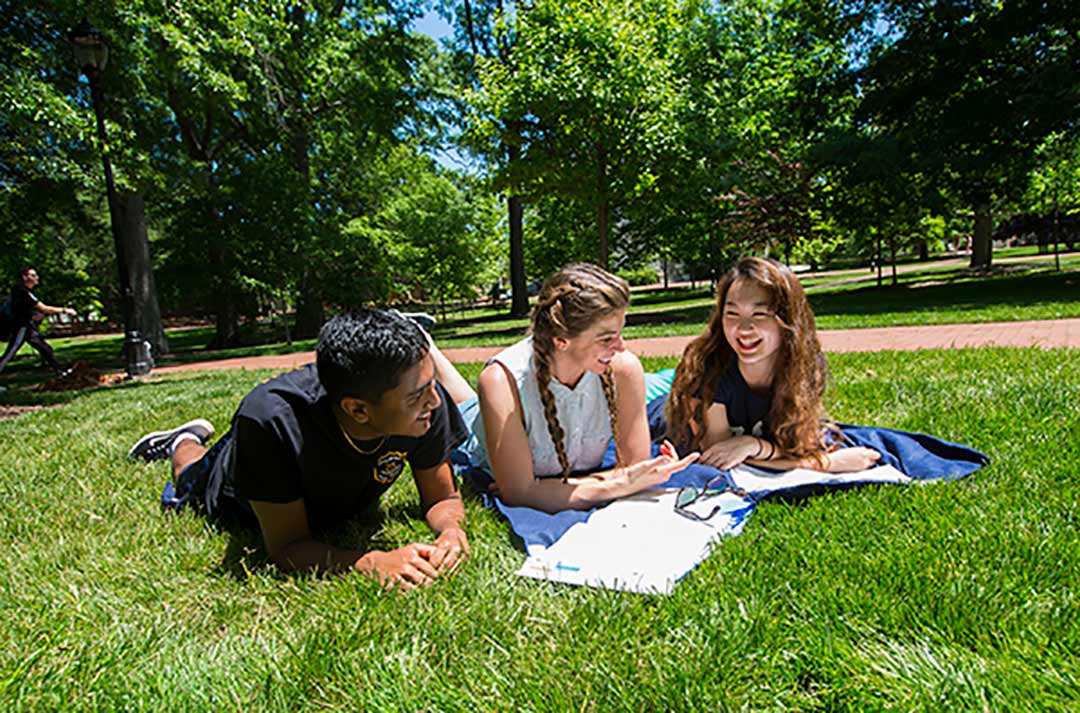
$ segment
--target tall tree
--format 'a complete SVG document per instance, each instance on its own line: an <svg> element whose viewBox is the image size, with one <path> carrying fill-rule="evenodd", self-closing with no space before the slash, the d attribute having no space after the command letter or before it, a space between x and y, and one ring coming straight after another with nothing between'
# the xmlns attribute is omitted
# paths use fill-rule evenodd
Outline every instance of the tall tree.
<svg viewBox="0 0 1080 713"><path fill-rule="evenodd" d="M496 167L518 162L520 150L517 138L507 141L505 137L514 136L521 128L521 117L495 117L478 111L478 105L468 100L480 89L478 66L485 63L496 63L509 67L515 34L512 18L514 12L528 12L528 5L511 3L500 0L447 0L440 4L442 14L454 24L454 37L451 43L452 65L456 81L463 89L455 103L463 134L458 144ZM505 190L509 245L508 249L511 295L510 314L517 317L525 316L529 309L527 292L522 197L512 185ZM494 132L474 129L493 121L500 127Z"/></svg>
<svg viewBox="0 0 1080 713"><path fill-rule="evenodd" d="M1080 122L1080 15L1067 0L1038 1L1032 0L940 0L924 3L872 2L889 26L859 77L866 96L861 111L862 119L893 135L912 165L911 172L929 174L966 200L974 213L972 267L989 267L993 255L990 239L992 200L1020 195L1035 160L1035 151L1046 136Z"/></svg>
<svg viewBox="0 0 1080 713"><path fill-rule="evenodd" d="M655 180L654 159L674 137L674 100L677 78L672 76L667 45L679 22L678 5L666 2L617 3L576 0L572 2L537 2L514 18L515 39L509 63L481 63L482 90L478 98L482 112L497 119L488 126L492 132L505 131L507 118L520 123L501 140L518 148L517 160L504 166L499 176L509 185L528 195L553 195L590 204L596 217L596 259L604 266L609 262L612 211L651 190Z"/></svg>
<svg viewBox="0 0 1080 713"><path fill-rule="evenodd" d="M813 148L849 121L855 104L847 71L852 44L863 18L830 1L742 0L714 5L684 5L682 28L673 44L674 74L683 78L676 104L678 133L673 152L658 160L657 198L632 207L634 227L667 255L692 262L696 274L719 275L749 237L730 220L731 198L737 189L746 205L776 203L782 193L802 207L771 218L773 237L807 235L810 215L819 205L823 184L808 177L818 175L820 163ZM799 166L786 186L780 187L774 179L781 177L776 156L784 165Z"/></svg>
<svg viewBox="0 0 1080 713"><path fill-rule="evenodd" d="M305 202L295 207L308 226L294 244L300 262L297 333L314 334L322 323L323 296L319 276L326 263L321 262L320 245L333 237L354 210L362 210L351 171L395 142L395 133L424 120L422 106L428 86L422 81L430 78L422 69L432 50L430 40L410 35L405 29L417 8L389 3L364 3L339 1L292 5L268 24L282 41L261 58L264 70L267 106L278 119L282 142Z"/></svg>
<svg viewBox="0 0 1080 713"><path fill-rule="evenodd" d="M126 247L112 259L113 270L95 275L103 296L118 295L119 299L109 300L114 314L124 311L115 306L129 303L137 329L152 342L157 352L167 351L153 277L142 195L152 178L132 153L132 129L126 91L135 73L128 63L123 36L111 33L112 8L92 5L87 8L64 2L27 8L25 12L2 14L2 52L7 88L11 93L2 125L5 136L4 184L10 198L27 197L34 186L52 185L55 190L65 183L93 187L99 198L95 213L106 214L99 206L109 206L116 219L103 223L115 232L114 239L107 242ZM109 99L102 107L109 140L106 145L97 140L89 88L82 81L66 36L84 10L91 12L103 23L103 32L111 45L111 59L99 81ZM100 168L101 154L108 153L117 179L116 199L110 207ZM118 287L115 276L117 264L128 282ZM68 207L77 210L88 205L80 202ZM83 220L84 225L94 225L97 221Z"/></svg>

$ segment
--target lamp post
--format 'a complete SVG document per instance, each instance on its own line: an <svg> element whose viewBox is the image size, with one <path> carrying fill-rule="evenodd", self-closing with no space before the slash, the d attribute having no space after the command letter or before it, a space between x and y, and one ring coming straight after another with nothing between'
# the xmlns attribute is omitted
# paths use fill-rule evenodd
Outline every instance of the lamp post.
<svg viewBox="0 0 1080 713"><path fill-rule="evenodd" d="M115 185L109 153L103 112L104 94L100 80L108 59L109 49L103 35L85 18L69 33L68 38L73 47L78 68L89 82L106 184L108 208L117 261L121 292L121 308L125 330L125 340L123 350L126 371L130 377L148 373L152 365L149 352L149 345L140 337L135 319L134 302L120 226Z"/></svg>

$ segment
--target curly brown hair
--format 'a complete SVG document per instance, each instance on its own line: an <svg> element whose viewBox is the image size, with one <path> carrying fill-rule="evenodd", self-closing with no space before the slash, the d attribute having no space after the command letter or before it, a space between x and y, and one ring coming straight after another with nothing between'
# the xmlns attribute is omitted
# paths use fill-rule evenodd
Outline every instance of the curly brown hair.
<svg viewBox="0 0 1080 713"><path fill-rule="evenodd" d="M570 473L570 467L564 444L565 433L559 421L555 400L549 386L556 337L568 339L577 336L597 321L629 305L630 294L628 282L594 265L583 262L565 266L546 280L541 289L531 319L530 332L532 336L538 386L548 430L556 450L565 483ZM615 437L617 463L621 466L624 462L618 446L618 418L614 378L610 366L600 375L610 416L612 433Z"/></svg>
<svg viewBox="0 0 1080 713"><path fill-rule="evenodd" d="M686 448L697 450L707 429L707 410L720 379L737 357L725 336L722 322L726 297L736 280L747 280L765 288L782 337L771 388L772 394L767 420L775 443L782 454L792 458L810 457L820 460L828 442L822 427L823 412L822 397L827 377L827 367L816 331L814 315L797 276L776 261L745 256L720 281L717 298L704 333L688 345L678 366L665 412L669 438Z"/></svg>

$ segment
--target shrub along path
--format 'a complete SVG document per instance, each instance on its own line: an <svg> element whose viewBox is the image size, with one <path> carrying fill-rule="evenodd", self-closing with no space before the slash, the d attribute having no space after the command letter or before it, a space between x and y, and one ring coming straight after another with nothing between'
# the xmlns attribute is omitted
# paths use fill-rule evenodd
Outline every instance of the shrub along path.
<svg viewBox="0 0 1080 713"><path fill-rule="evenodd" d="M933 325L839 330L818 330L825 352L909 351L923 349L940 349L991 346L1057 348L1065 347L1080 348L1080 318L993 323ZM154 369L154 375L184 371L230 369L267 369L284 371L314 361L315 352L307 351L283 355L270 355L188 363ZM694 337L690 336L627 339L627 347L638 356L678 356ZM483 362L505 347L481 347L476 348L446 349L445 353L451 361L458 363Z"/></svg>

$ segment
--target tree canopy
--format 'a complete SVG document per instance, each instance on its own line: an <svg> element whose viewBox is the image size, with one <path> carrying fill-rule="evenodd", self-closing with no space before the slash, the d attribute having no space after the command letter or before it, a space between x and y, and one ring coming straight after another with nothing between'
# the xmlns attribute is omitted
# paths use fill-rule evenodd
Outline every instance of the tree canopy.
<svg viewBox="0 0 1080 713"><path fill-rule="evenodd" d="M121 190L146 206L145 233L163 311L213 316L219 345L235 342L241 321L272 310L294 312L300 334L315 330L326 310L367 303L472 299L510 270L518 314L524 310L525 277L539 279L565 261L585 259L627 269L658 259L681 263L696 275L715 275L747 249L818 263L839 250L878 257L941 235L965 215L975 235L974 265L989 266L992 213L1067 214L1077 206L1077 128L1080 117L1080 18L1067 1L736 0L719 4L689 0L536 0L521 3L449 0L437 4L454 33L440 44L411 28L425 9L416 2L268 2L240 5L211 0L164 4L138 0L76 4L67 0L0 15L0 220L0 268L12 276L22 263L37 263L50 289L81 308L118 318L119 296L100 159L107 148ZM102 77L108 146L97 142L91 100L65 37L86 12L110 44L110 62ZM470 157L463 167L443 165L433 157L448 149Z"/></svg>

